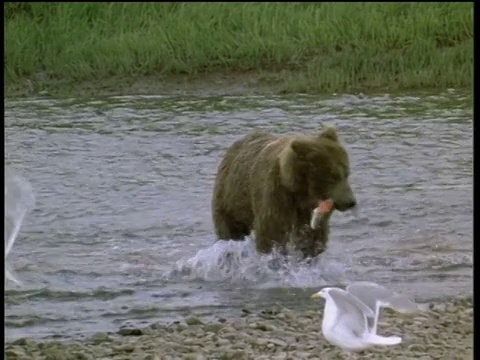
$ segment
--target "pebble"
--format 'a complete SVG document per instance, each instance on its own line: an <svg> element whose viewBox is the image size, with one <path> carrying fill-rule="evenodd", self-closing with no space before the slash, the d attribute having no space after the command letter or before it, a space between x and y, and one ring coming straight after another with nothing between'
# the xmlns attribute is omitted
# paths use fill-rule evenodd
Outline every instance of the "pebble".
<svg viewBox="0 0 480 360"><path fill-rule="evenodd" d="M288 345L285 341L278 339L270 339L269 342L277 346L283 347L287 347Z"/></svg>
<svg viewBox="0 0 480 360"><path fill-rule="evenodd" d="M192 316L193 317L187 317L189 318L185 319L185 323L190 326L195 325L204 325L204 324L201 320L196 317Z"/></svg>
<svg viewBox="0 0 480 360"><path fill-rule="evenodd" d="M207 331L211 332L216 333L224 327L224 325L222 324L216 323L212 323L214 324L208 324L206 325L204 330Z"/></svg>
<svg viewBox="0 0 480 360"><path fill-rule="evenodd" d="M256 345L261 346L265 346L269 343L269 339L265 338L258 338L253 341L253 343Z"/></svg>
<svg viewBox="0 0 480 360"><path fill-rule="evenodd" d="M141 336L143 333L144 332L140 329L134 328L121 328L117 333L123 336Z"/></svg>
<svg viewBox="0 0 480 360"><path fill-rule="evenodd" d="M133 344L121 344L123 345L116 346L112 349L117 352L129 352L127 353L133 352L135 348Z"/></svg>
<svg viewBox="0 0 480 360"><path fill-rule="evenodd" d="M187 360L204 360L206 359L203 355L199 354L188 354L186 357Z"/></svg>
<svg viewBox="0 0 480 360"><path fill-rule="evenodd" d="M94 344L98 344L106 341L110 341L109 334L105 332L98 332L94 334L91 339Z"/></svg>
<svg viewBox="0 0 480 360"><path fill-rule="evenodd" d="M258 329L263 331L267 331L271 329L271 326L268 326L266 323L262 322L257 322L250 324L250 327L254 329Z"/></svg>
<svg viewBox="0 0 480 360"><path fill-rule="evenodd" d="M216 343L220 346L226 346L230 345L230 341L228 339L220 338Z"/></svg>
<svg viewBox="0 0 480 360"><path fill-rule="evenodd" d="M5 355L9 358L16 358L25 357L26 355L25 351L20 347L12 347L5 350Z"/></svg>

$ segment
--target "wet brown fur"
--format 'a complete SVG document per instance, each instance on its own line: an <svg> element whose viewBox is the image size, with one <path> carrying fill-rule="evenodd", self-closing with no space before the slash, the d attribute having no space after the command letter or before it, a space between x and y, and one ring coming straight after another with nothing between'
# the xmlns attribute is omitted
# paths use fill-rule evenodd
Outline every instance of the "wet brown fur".
<svg viewBox="0 0 480 360"><path fill-rule="evenodd" d="M320 200L333 199L335 209L343 211L355 206L355 197L348 182L349 168L349 159L346 151L339 141L336 130L332 127L328 127L317 135L298 135L278 136L262 131L255 131L234 142L227 151L219 166L215 183L212 204L213 219L217 237L224 240L242 240L254 229L257 252L270 253L276 244L285 249L289 239L306 256L316 256L324 251L328 242L330 213L322 218L320 227L313 231L309 226L312 212Z"/></svg>

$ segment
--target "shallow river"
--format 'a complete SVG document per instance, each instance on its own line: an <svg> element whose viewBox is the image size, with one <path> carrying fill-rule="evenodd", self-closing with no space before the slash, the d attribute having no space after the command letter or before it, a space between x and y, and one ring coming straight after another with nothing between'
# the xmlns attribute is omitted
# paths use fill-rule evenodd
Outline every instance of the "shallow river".
<svg viewBox="0 0 480 360"><path fill-rule="evenodd" d="M437 300L472 292L473 272L473 116L471 95L453 90L442 93L419 93L404 95L361 96L221 97L137 96L66 100L34 99L5 101L6 163L25 177L32 185L36 199L35 207L26 217L8 260L24 287L8 281L6 293L6 335L8 339L24 336L47 337L85 336L97 331L112 331L123 325L141 326L159 320L168 322L181 319L191 313L214 318L240 315L243 309L254 310L268 305L298 307L320 306L309 299L311 293L326 284L343 285L352 280L372 280L409 294L418 301ZM226 148L236 139L257 127L280 133L317 131L324 121L335 124L351 158L351 183L359 202L359 214L337 212L332 216L329 249L313 264L307 265L297 261L283 261L278 255L260 256L255 253L252 241L215 243L210 204L216 168ZM236 255L227 262L225 256L227 251ZM278 267L270 266L275 259Z"/></svg>

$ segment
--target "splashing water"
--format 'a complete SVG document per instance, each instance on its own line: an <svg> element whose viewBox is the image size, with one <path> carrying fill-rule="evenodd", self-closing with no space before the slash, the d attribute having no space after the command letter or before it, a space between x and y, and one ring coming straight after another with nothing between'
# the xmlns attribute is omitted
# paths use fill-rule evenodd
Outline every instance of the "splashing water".
<svg viewBox="0 0 480 360"><path fill-rule="evenodd" d="M5 274L6 278L20 285L21 283L14 274L7 263L7 258L17 237L24 218L28 211L33 208L35 201L31 185L22 177L10 168L5 167L5 197L4 212L5 226L4 230L5 248Z"/></svg>
<svg viewBox="0 0 480 360"><path fill-rule="evenodd" d="M270 254L259 254L255 248L255 241L251 236L242 241L219 241L205 249L201 249L191 258L179 260L171 271L165 275L169 279L180 279L189 281L226 282L254 286L261 288L280 287L311 287L333 282L342 282L345 278L345 265L335 260L323 255L313 259L301 259L300 253L289 250L289 255L284 255L275 250Z"/></svg>

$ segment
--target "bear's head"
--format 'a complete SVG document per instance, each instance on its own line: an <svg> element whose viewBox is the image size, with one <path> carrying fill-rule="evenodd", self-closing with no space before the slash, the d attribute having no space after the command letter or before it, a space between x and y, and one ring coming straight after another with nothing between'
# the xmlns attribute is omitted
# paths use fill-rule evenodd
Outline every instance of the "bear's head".
<svg viewBox="0 0 480 360"><path fill-rule="evenodd" d="M291 139L289 144L281 153L279 157L280 173L282 185L295 195L298 200L302 202L302 206L307 206L312 210L318 206L319 201L330 199L334 202L334 209L341 211L346 211L356 206L356 199L348 181L350 168L348 155L338 138L335 128L327 127L317 136L296 136Z"/></svg>

